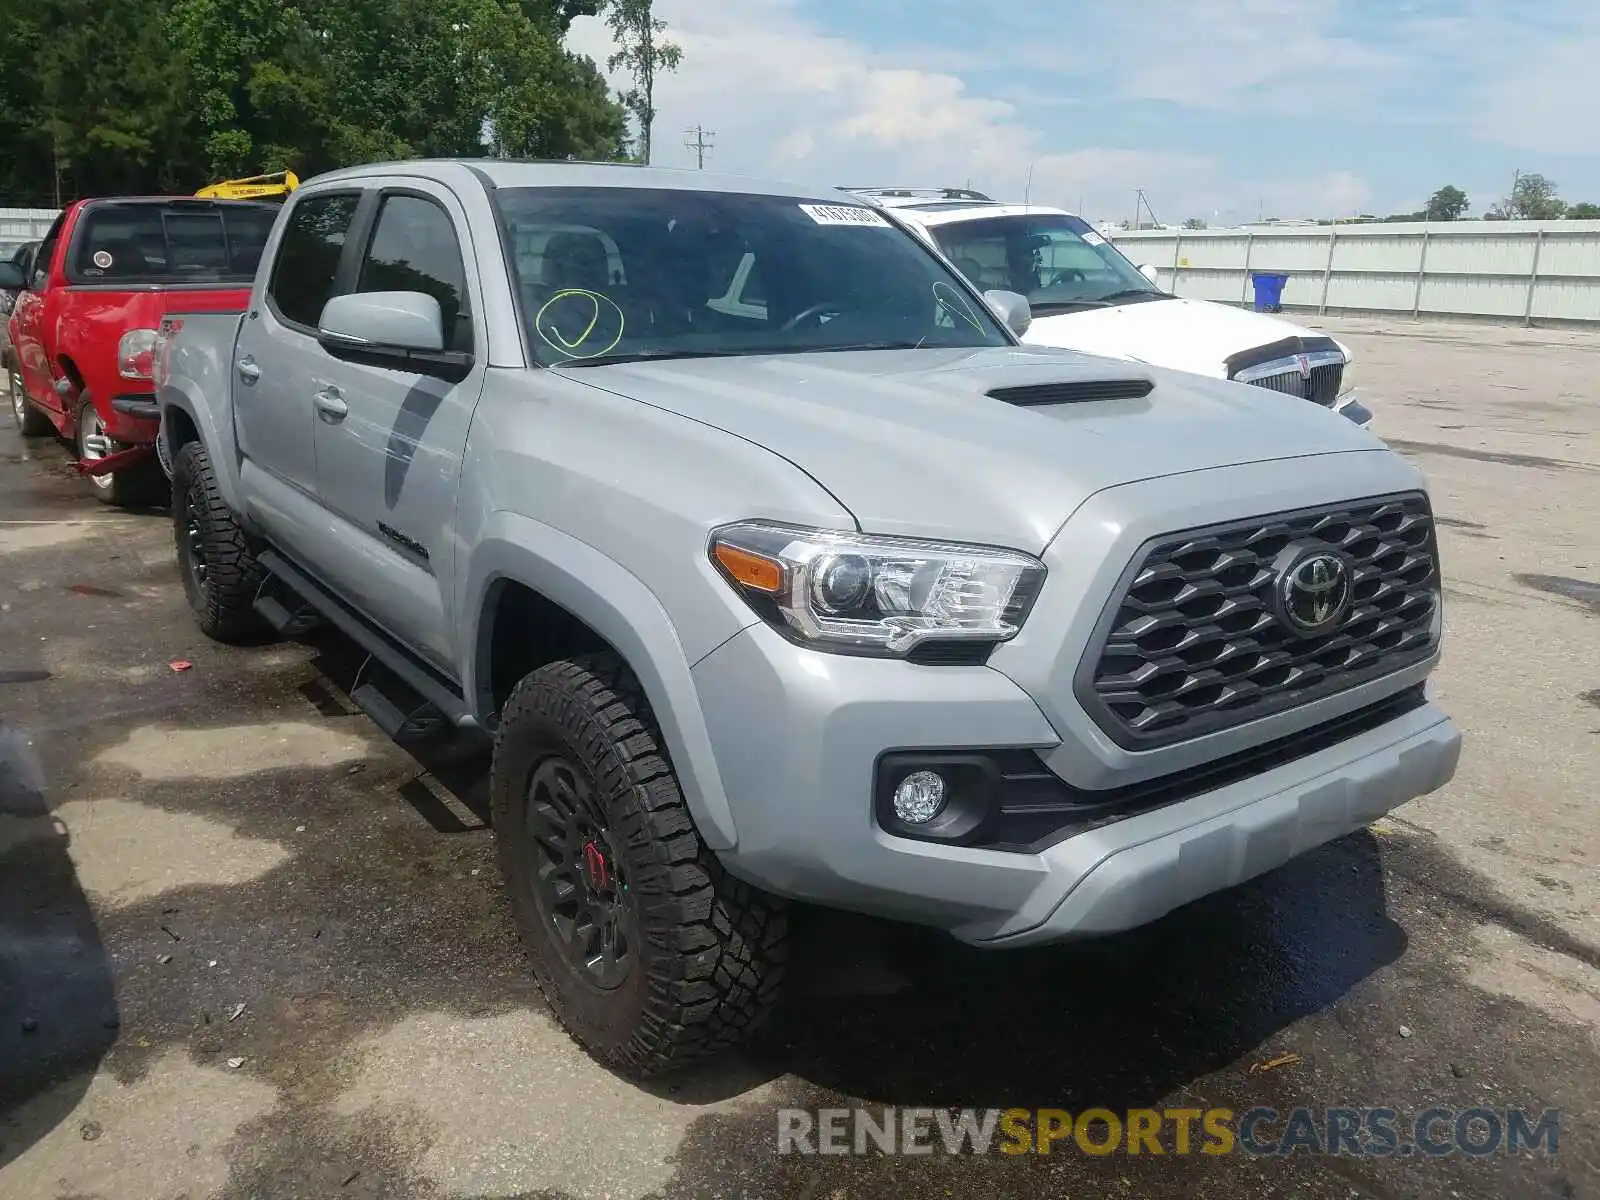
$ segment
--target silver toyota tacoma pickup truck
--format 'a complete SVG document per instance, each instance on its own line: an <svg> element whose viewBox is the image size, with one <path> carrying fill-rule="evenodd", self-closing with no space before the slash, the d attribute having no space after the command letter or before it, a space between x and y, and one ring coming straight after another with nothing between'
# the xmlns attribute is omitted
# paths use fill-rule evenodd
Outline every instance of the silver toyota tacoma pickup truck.
<svg viewBox="0 0 1600 1200"><path fill-rule="evenodd" d="M846 193L689 172L566 163L404 162L337 171L305 183L279 214L244 312L170 315L155 356L178 561L199 627L225 642L331 622L369 654L353 698L397 740L472 729L493 740L492 815L500 863L535 973L558 1019L604 1063L637 1076L673 1067L741 1040L780 995L790 905L808 903L934 926L969 944L1005 949L1124 930L1291 861L1451 779L1460 735L1428 691L1442 633L1440 569L1429 497L1416 469L1340 415L1243 385L1020 343L1027 304L1010 293L980 293L924 240ZM713 307L749 255L760 287L748 312Z"/></svg>

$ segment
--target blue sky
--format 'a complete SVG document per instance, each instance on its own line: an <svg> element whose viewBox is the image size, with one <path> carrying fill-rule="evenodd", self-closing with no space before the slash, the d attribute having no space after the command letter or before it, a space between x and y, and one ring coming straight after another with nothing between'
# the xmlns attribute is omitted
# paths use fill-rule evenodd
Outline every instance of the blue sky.
<svg viewBox="0 0 1600 1200"><path fill-rule="evenodd" d="M1143 187L1158 217L1172 223L1193 215L1224 223L1266 215L1331 216L1413 210L1446 182L1464 188L1478 214L1509 190L1513 170L1545 173L1569 201L1600 198L1600 0L1057 0L1056 5L976 4L968 0L656 0L685 54L683 67L657 85L656 165L693 165L682 132L698 122L718 133L708 167L828 183L965 184L1020 200L1031 168L1033 200L1082 210L1093 219L1132 216L1135 187ZM571 44L603 61L610 44L599 22L584 20L574 27Z"/></svg>

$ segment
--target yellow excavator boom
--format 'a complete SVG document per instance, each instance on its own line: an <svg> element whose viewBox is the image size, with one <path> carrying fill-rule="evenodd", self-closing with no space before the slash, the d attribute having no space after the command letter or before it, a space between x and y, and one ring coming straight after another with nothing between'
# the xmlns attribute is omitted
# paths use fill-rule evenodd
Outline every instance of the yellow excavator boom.
<svg viewBox="0 0 1600 1200"><path fill-rule="evenodd" d="M228 199L254 199L272 196L286 196L300 185L297 177L291 170L274 173L218 182L201 189L196 193L196 197Z"/></svg>

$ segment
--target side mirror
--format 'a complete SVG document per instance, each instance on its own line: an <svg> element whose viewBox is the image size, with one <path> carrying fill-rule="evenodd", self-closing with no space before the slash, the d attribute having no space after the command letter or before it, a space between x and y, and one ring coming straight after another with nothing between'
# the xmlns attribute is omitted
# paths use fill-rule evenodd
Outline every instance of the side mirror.
<svg viewBox="0 0 1600 1200"><path fill-rule="evenodd" d="M1004 290L989 290L984 293L985 299L991 308L1015 335L1021 338L1031 326L1031 306L1026 297L1016 292Z"/></svg>
<svg viewBox="0 0 1600 1200"><path fill-rule="evenodd" d="M319 320L318 341L331 354L374 352L378 353L439 352L444 348L443 324L440 306L434 297L418 292L373 292L340 295L328 300Z"/></svg>
<svg viewBox="0 0 1600 1200"><path fill-rule="evenodd" d="M1159 285L1159 273L1157 267L1147 263L1139 266L1140 272L1153 284Z"/></svg>
<svg viewBox="0 0 1600 1200"><path fill-rule="evenodd" d="M0 261L0 291L18 292L26 288L27 282L23 273L17 265L8 261Z"/></svg>

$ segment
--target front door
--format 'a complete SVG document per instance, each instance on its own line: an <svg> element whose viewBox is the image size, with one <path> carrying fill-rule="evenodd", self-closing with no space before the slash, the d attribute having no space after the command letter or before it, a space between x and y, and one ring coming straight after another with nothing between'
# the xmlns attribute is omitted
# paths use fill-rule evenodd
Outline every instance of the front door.
<svg viewBox="0 0 1600 1200"><path fill-rule="evenodd" d="M403 186L381 187L351 290L358 292L420 291L438 299L444 324L445 349L473 353L475 362L464 378L453 379L412 370L338 360L324 353L319 375L327 381L316 398L315 449L318 495L358 547L333 583L397 637L447 671L453 662L451 602L455 564L452 536L461 459L471 418L483 386L487 336L471 314L483 311L479 281L465 265L474 262L464 209L445 186L410 180Z"/></svg>
<svg viewBox="0 0 1600 1200"><path fill-rule="evenodd" d="M44 347L45 313L47 294L54 260L66 217L64 213L58 216L34 256L27 289L19 294L14 310L14 352L22 375L25 393L38 405L54 413L60 413L65 405L54 387L55 377Z"/></svg>
<svg viewBox="0 0 1600 1200"><path fill-rule="evenodd" d="M323 371L331 361L315 339L323 304L334 294L345 244L360 204L360 191L316 193L296 200L275 252L265 297L254 297L240 328L230 369L238 440L244 458L265 477L251 492L257 514L270 524L280 524L301 507L295 496L314 497L317 483L314 437L314 396L329 383Z"/></svg>

